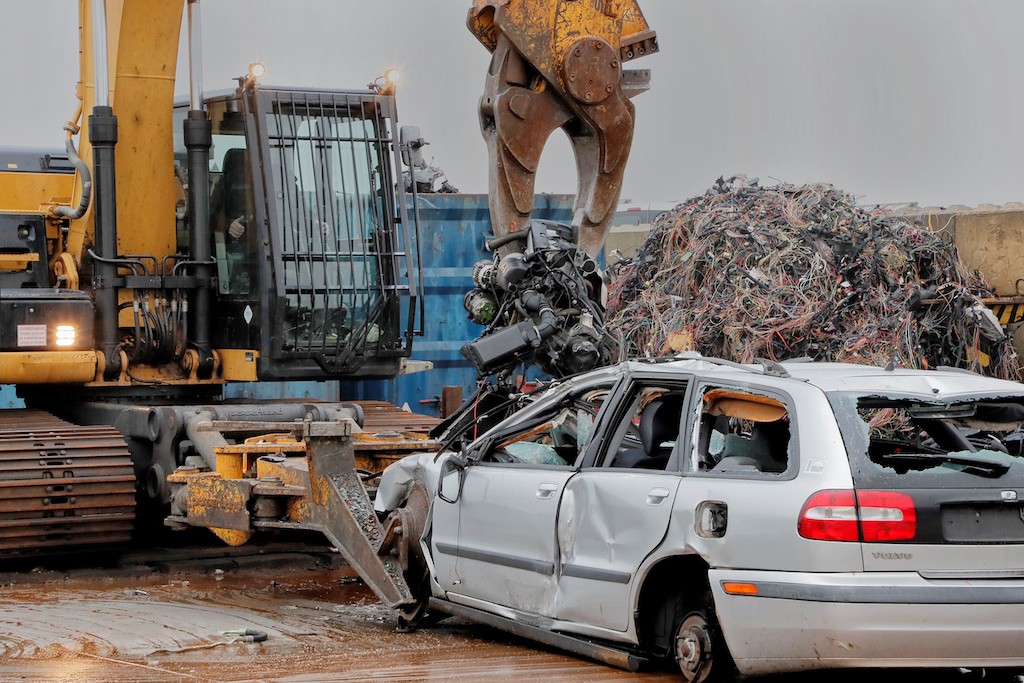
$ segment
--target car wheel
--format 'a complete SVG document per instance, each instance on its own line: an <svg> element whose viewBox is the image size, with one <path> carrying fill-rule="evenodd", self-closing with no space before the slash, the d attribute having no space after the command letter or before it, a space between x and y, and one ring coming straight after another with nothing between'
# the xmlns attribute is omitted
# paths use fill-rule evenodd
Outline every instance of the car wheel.
<svg viewBox="0 0 1024 683"><path fill-rule="evenodd" d="M398 631L403 632L410 632L416 629L427 615L427 608L430 595L429 574L426 561L422 554L419 544L424 528L429 508L429 496L423 486L417 484L412 486L401 506L391 514L398 518L402 533L398 541L397 551L399 562L403 568L404 577L415 602L400 611L398 617Z"/></svg>
<svg viewBox="0 0 1024 683"><path fill-rule="evenodd" d="M735 669L715 620L713 609L707 608L687 613L679 622L675 630L674 655L684 680L688 683L716 683L735 679Z"/></svg>

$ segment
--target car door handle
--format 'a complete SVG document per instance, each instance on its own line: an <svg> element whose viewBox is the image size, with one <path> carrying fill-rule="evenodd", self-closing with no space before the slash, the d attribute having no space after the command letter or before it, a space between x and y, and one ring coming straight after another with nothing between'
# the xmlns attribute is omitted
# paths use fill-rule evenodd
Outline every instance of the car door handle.
<svg viewBox="0 0 1024 683"><path fill-rule="evenodd" d="M650 506L657 506L663 503L667 499L671 492L667 489L658 487L660 488L655 488L650 491L647 497L647 504Z"/></svg>
<svg viewBox="0 0 1024 683"><path fill-rule="evenodd" d="M558 484L548 483L544 483L539 485L536 493L536 497L541 500L547 500L552 498L559 488Z"/></svg>

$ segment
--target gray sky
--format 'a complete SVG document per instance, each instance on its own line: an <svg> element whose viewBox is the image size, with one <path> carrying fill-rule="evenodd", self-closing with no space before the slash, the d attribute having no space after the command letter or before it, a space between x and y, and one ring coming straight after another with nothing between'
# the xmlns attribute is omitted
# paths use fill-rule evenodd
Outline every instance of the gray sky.
<svg viewBox="0 0 1024 683"><path fill-rule="evenodd" d="M923 205L1002 203L1024 200L1024 40L1024 3L1014 0L641 0L646 16L659 35L662 53L632 63L653 70L653 90L637 98L637 130L622 197L645 203L679 200L705 191L718 176L740 173L793 183L831 182L867 203L918 202ZM362 87L393 64L403 69L399 106L402 123L418 125L431 144L426 153L463 192L486 192L486 153L475 113L489 56L464 26L470 0L203 0L205 86L209 90L230 87L252 60L266 63L266 83L330 87ZM77 3L73 0L0 0L0 94L0 145L62 146L62 123L73 113L77 60ZM574 192L575 169L568 143L557 132L545 152L536 189L545 192ZM188 93L186 61L179 59L178 93Z"/></svg>

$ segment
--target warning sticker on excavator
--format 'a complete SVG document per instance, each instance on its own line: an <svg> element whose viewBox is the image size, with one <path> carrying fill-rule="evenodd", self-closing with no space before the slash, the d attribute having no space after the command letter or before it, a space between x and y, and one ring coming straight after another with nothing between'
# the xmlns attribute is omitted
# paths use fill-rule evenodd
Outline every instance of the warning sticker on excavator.
<svg viewBox="0 0 1024 683"><path fill-rule="evenodd" d="M23 324L17 326L17 347L45 347L47 343L47 326L44 324Z"/></svg>

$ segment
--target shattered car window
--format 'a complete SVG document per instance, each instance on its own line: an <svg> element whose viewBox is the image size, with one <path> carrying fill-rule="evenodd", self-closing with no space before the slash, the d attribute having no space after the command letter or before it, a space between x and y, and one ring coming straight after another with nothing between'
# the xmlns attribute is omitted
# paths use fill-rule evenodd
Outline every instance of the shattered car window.
<svg viewBox="0 0 1024 683"><path fill-rule="evenodd" d="M485 462L516 464L564 466L573 464L588 442L598 413L608 393L607 389L593 390L579 397L571 397L543 415L522 430L501 438L484 458Z"/></svg>
<svg viewBox="0 0 1024 683"><path fill-rule="evenodd" d="M707 386L702 389L702 399L696 427L692 432L696 443L688 467L689 471L742 474L767 474L778 475L788 471L792 458L789 412L785 404L776 398L737 389Z"/></svg>
<svg viewBox="0 0 1024 683"><path fill-rule="evenodd" d="M897 481L904 486L944 485L954 481L968 486L963 477L1000 478L1013 468L1023 468L1022 447L1024 416L1024 397L1012 397L961 399L949 402L930 402L908 397L836 393L830 397L850 459L855 484L872 485Z"/></svg>

